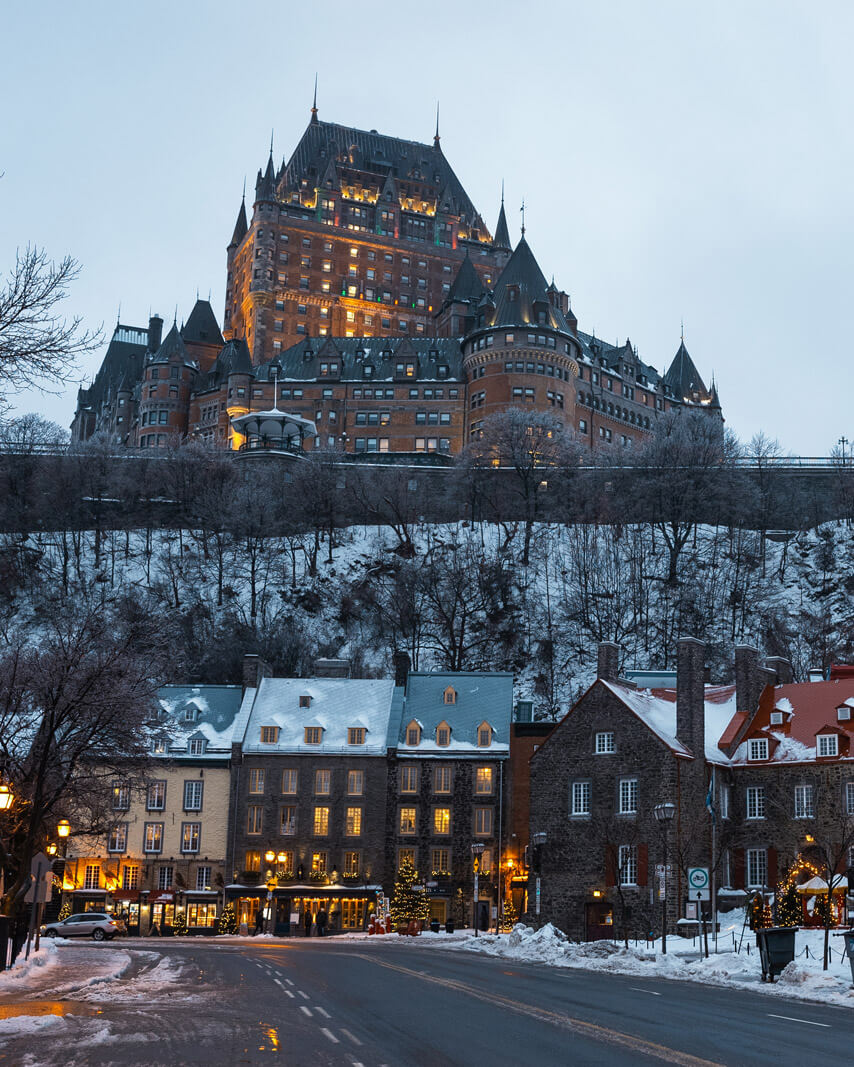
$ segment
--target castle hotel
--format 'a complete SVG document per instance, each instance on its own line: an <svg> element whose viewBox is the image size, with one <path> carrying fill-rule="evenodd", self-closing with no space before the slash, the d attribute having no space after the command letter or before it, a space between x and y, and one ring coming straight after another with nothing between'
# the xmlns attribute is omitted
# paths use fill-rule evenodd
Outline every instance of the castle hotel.
<svg viewBox="0 0 854 1067"><path fill-rule="evenodd" d="M320 121L316 109L290 160L276 169L271 153L264 171L259 170L250 218L242 202L227 250L226 299L222 329L208 301L198 300L180 329L176 321L163 338L163 321L155 315L144 328L118 324L93 383L80 389L71 431L76 441L106 430L133 448L163 447L171 439L199 439L231 450L277 443L350 452L456 453L479 432L485 416L511 407L554 412L589 446L629 447L650 430L658 414L685 404L721 414L716 387L706 386L682 343L664 376L640 359L631 342L614 346L580 330L567 293L548 283L524 235L513 249L502 202L492 235L442 152L438 128L432 146Z"/></svg>

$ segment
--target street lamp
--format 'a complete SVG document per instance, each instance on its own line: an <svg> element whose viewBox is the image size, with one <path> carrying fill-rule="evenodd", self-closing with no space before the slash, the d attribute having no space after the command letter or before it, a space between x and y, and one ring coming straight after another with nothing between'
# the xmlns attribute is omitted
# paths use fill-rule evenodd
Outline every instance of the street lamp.
<svg viewBox="0 0 854 1067"><path fill-rule="evenodd" d="M668 830L676 811L676 806L671 802L665 802L654 806L654 816L659 825L662 837L663 853L663 870L659 887L662 905L662 954L666 954L666 946L667 904L666 895L667 861Z"/></svg>
<svg viewBox="0 0 854 1067"><path fill-rule="evenodd" d="M535 893L535 915L540 916L541 888L541 879L540 875L541 865L542 850L547 838L546 832L540 832L533 833L532 838L533 849L532 860L533 868L536 876Z"/></svg>
<svg viewBox="0 0 854 1067"><path fill-rule="evenodd" d="M60 838L66 838L69 836L71 828L70 823L65 819L61 819L57 825L57 832Z"/></svg>
<svg viewBox="0 0 854 1067"><path fill-rule="evenodd" d="M276 859L276 853L273 849L268 849L265 853L264 857L265 861L268 865L272 865Z"/></svg>
<svg viewBox="0 0 854 1067"><path fill-rule="evenodd" d="M474 879L474 921L475 937L478 937L478 925L479 879L480 859L485 847L484 842L476 842L471 845L471 850L473 859Z"/></svg>
<svg viewBox="0 0 854 1067"><path fill-rule="evenodd" d="M0 784L0 811L8 810L14 802L15 797L10 788L4 784Z"/></svg>

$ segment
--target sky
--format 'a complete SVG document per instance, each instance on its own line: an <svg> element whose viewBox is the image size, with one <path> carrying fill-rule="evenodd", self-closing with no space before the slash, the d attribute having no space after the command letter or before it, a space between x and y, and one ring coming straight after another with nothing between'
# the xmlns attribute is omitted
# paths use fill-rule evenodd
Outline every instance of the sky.
<svg viewBox="0 0 854 1067"><path fill-rule="evenodd" d="M735 0L704 4L666 0L456 1L418 5L278 2L44 2L5 11L0 84L7 106L0 129L0 272L6 273L18 247L34 242L56 258L72 254L83 268L65 307L110 334L115 322L145 326L150 311L181 321L191 310L198 289L222 321L226 254L245 176L251 191L257 167L265 165L272 130L276 162L291 155L308 121L316 72L320 119L431 143L438 99L442 148L491 230L497 217L503 179L512 239L519 237L520 203L525 198L527 238L545 274L570 293L580 328L621 344L629 336L644 361L664 370L679 347L680 332L703 377L715 376L728 426L745 442L761 430L795 455L826 455L842 436L854 437L850 408L854 361L845 356L854 243L851 197L854 4ZM73 416L76 382L60 396L19 395L17 412L36 410L67 426ZM104 349L81 362L79 378L88 381L99 366Z"/></svg>

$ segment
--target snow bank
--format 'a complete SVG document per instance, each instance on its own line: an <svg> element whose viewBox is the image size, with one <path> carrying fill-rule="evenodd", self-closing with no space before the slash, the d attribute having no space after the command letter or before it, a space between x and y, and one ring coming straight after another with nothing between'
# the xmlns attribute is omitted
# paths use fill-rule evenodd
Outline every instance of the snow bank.
<svg viewBox="0 0 854 1067"><path fill-rule="evenodd" d="M56 942L42 938L38 952L31 951L29 959L25 960L25 948L22 949L12 967L0 974L0 993L13 991L18 992L25 991L33 976L33 972L40 971L46 973L45 969L49 969L55 966L58 960Z"/></svg>

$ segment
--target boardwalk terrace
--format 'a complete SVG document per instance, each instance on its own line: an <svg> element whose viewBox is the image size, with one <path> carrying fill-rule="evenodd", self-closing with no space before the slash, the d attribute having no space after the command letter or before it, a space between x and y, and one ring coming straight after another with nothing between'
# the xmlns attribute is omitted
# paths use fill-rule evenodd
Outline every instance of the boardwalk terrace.
<svg viewBox="0 0 854 1067"><path fill-rule="evenodd" d="M134 448L164 448L173 439L195 439L238 450L244 441L232 420L275 408L313 422L317 432L304 447L348 452L457 454L480 430L487 415L514 407L555 413L590 448L629 449L651 430L658 415L674 407L694 407L722 417L715 383L706 384L682 342L665 375L640 358L630 340L612 345L581 329L567 293L548 281L524 235L513 247L502 200L493 237L444 155L437 130L431 145L319 121L316 109L290 160L277 167L271 154L257 178L251 214L242 202L227 251L226 303L222 333L209 303L198 299L185 325L175 322L161 341L162 321L154 316L147 330L119 324L93 384L80 390L72 430L76 441L106 429Z"/></svg>

